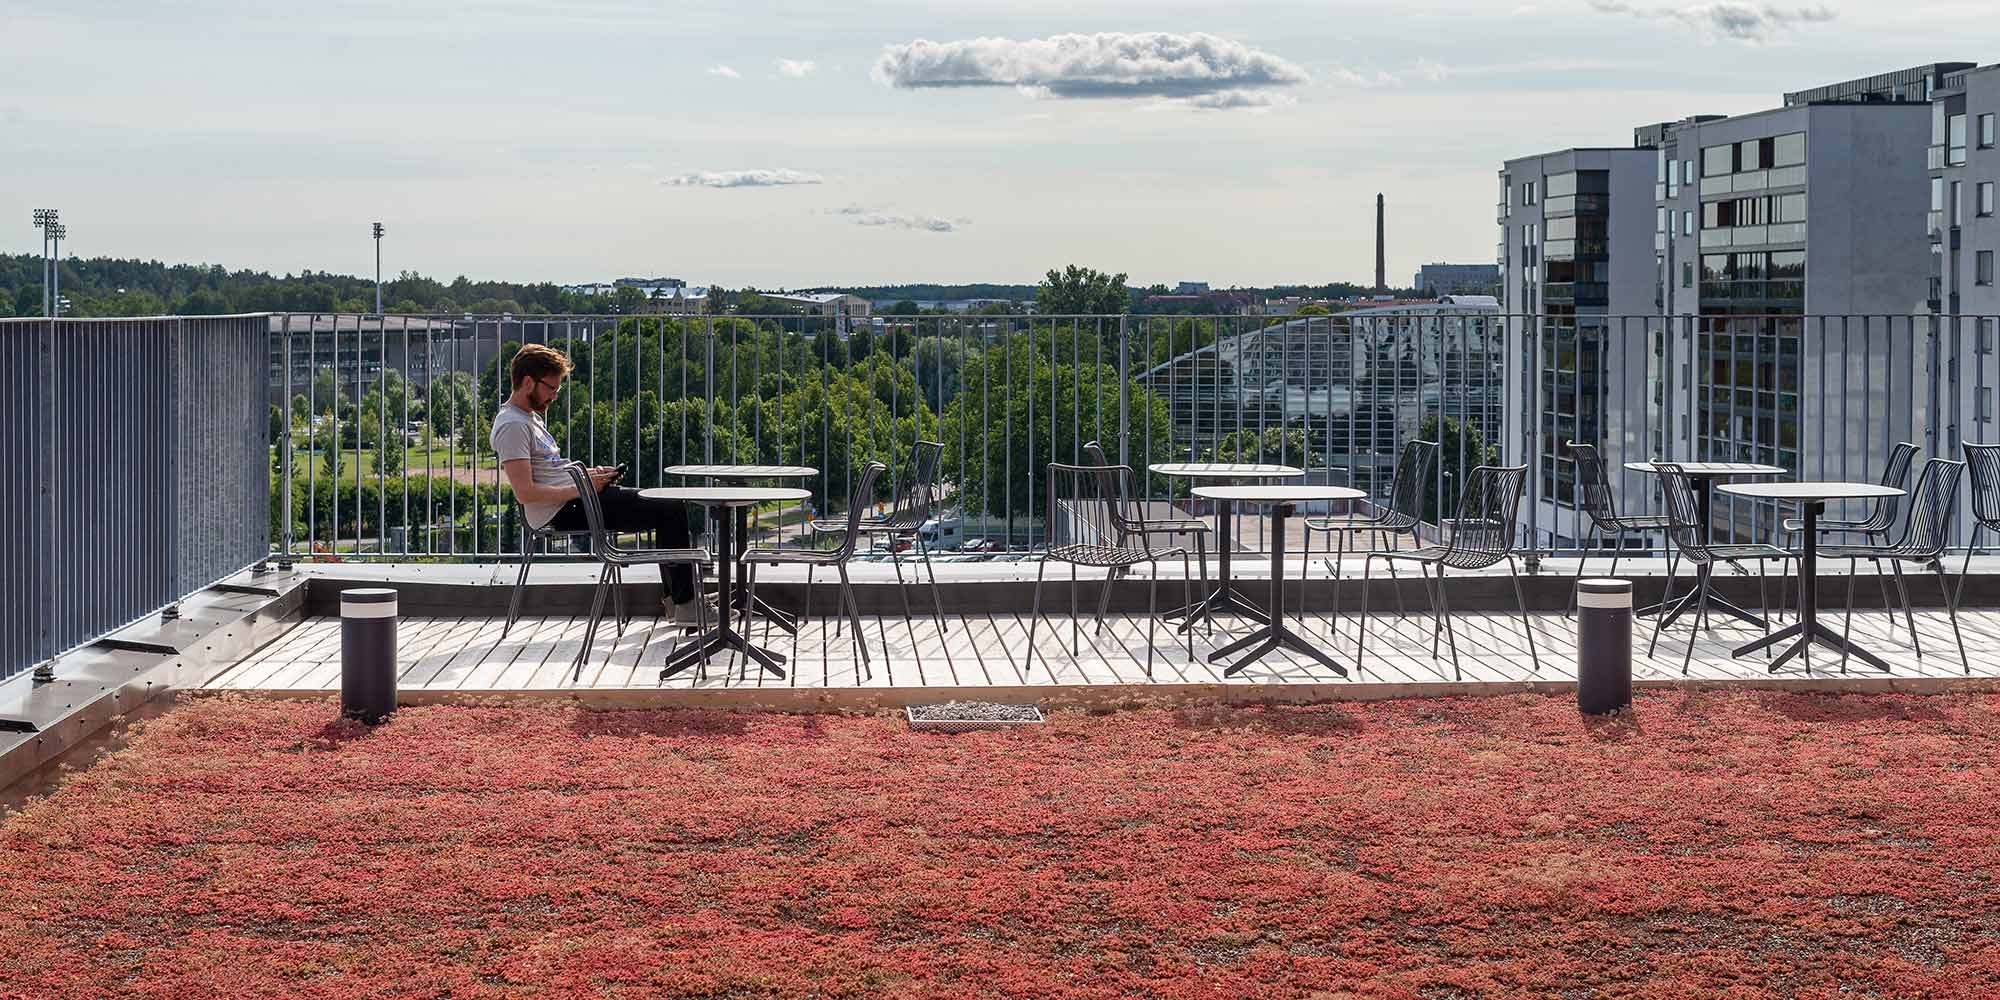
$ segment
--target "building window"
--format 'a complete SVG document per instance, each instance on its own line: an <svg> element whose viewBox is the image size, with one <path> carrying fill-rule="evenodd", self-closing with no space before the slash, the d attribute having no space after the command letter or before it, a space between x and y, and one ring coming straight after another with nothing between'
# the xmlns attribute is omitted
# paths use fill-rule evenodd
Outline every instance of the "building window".
<svg viewBox="0 0 2000 1000"><path fill-rule="evenodd" d="M1691 237L1694 233L1694 213L1691 210L1682 212L1682 235Z"/></svg>
<svg viewBox="0 0 2000 1000"><path fill-rule="evenodd" d="M1949 207L1950 223L1954 227L1962 225L1962 183L1955 180L1950 183Z"/></svg>
<svg viewBox="0 0 2000 1000"><path fill-rule="evenodd" d="M1990 317L1978 319L1978 328L1976 344L1977 354L1992 354L1994 344L1996 323L2000 321Z"/></svg>
<svg viewBox="0 0 2000 1000"><path fill-rule="evenodd" d="M1656 208L1656 232L1667 233L1669 226L1669 218L1672 210L1662 206Z"/></svg>
<svg viewBox="0 0 2000 1000"><path fill-rule="evenodd" d="M1791 133L1776 137L1772 140L1773 150L1770 166L1776 167L1795 166L1805 163L1805 133Z"/></svg>
<svg viewBox="0 0 2000 1000"><path fill-rule="evenodd" d="M1996 140L1996 116L1993 112L1979 115L1978 122L1978 133L1977 142L1980 149L1994 148Z"/></svg>
<svg viewBox="0 0 2000 1000"><path fill-rule="evenodd" d="M1696 182L1695 167L1695 161L1691 159L1683 161L1682 184L1692 185Z"/></svg>
<svg viewBox="0 0 2000 1000"><path fill-rule="evenodd" d="M1523 197L1522 204L1525 206L1531 206L1536 204L1536 182L1532 181L1528 181L1523 184L1522 189Z"/></svg>
<svg viewBox="0 0 2000 1000"><path fill-rule="evenodd" d="M1693 263L1688 261L1682 262L1681 281L1681 288L1686 289L1693 287L1693 276L1694 272Z"/></svg>
<svg viewBox="0 0 2000 1000"><path fill-rule="evenodd" d="M1981 422L1990 422L1992 418L1992 400L1993 392L1991 388L1982 387L1979 390L1977 419Z"/></svg>
<svg viewBox="0 0 2000 1000"><path fill-rule="evenodd" d="M1963 165L1966 161L1966 115L1960 114L1947 117L1947 146L1946 165L1951 166Z"/></svg>
<svg viewBox="0 0 2000 1000"><path fill-rule="evenodd" d="M1995 182L1979 182L1976 188L1977 203L1976 214L1982 217L1989 217L1994 214L1995 194Z"/></svg>
<svg viewBox="0 0 2000 1000"><path fill-rule="evenodd" d="M1975 261L1975 284L1982 286L1992 286L1994 282L1994 251L1988 250L1982 250L1976 252Z"/></svg>

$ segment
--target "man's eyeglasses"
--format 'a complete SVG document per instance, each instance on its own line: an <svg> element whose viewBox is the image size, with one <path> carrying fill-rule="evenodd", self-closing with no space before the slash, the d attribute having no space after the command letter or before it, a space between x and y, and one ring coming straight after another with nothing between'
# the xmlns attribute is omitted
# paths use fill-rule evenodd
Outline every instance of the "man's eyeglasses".
<svg viewBox="0 0 2000 1000"><path fill-rule="evenodd" d="M559 393L562 387L562 383L558 382L552 385L542 379L535 379L536 383L548 391L553 395Z"/></svg>

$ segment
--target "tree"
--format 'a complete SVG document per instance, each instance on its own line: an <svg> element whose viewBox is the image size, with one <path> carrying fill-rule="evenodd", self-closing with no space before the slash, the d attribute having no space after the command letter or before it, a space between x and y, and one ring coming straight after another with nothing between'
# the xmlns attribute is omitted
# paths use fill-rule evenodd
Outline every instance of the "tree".
<svg viewBox="0 0 2000 1000"><path fill-rule="evenodd" d="M1127 275L1123 272L1113 275L1072 264L1059 271L1051 269L1037 288L1037 312L1043 315L1082 315L1124 313L1130 311L1131 298L1126 286Z"/></svg>
<svg viewBox="0 0 2000 1000"><path fill-rule="evenodd" d="M1309 303L1297 309L1294 315L1299 317L1318 316L1326 316L1331 314L1326 306L1318 303Z"/></svg>
<svg viewBox="0 0 2000 1000"><path fill-rule="evenodd" d="M1262 431L1246 430L1223 435L1212 450L1213 462L1278 464L1302 467L1313 467L1322 463L1313 461L1324 457L1311 451L1304 430L1273 427Z"/></svg>
<svg viewBox="0 0 2000 1000"><path fill-rule="evenodd" d="M1461 422L1458 418L1433 415L1425 418L1420 425L1419 434L1422 439L1439 442L1438 472L1423 489L1423 519L1435 524L1440 517L1455 516L1459 493L1471 470L1481 465L1497 464L1502 456L1497 444L1489 444L1478 422L1470 419Z"/></svg>

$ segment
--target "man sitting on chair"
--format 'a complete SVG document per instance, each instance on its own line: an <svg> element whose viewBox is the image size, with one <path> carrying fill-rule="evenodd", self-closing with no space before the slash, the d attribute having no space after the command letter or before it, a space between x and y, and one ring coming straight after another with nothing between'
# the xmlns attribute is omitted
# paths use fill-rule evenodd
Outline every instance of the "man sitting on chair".
<svg viewBox="0 0 2000 1000"><path fill-rule="evenodd" d="M556 399L573 367L564 353L542 344L527 344L513 357L510 370L512 391L491 424L490 442L501 462L505 475L531 526L566 531L588 531L587 518L554 439L542 417ZM645 499L638 490L613 484L620 474L616 468L596 467L588 469L588 481L597 489L607 530L614 532L654 531L656 545L673 548L692 547L687 508L679 502ZM693 626L700 621L692 566L685 564L662 564L659 569L671 603L663 602L663 610L673 622Z"/></svg>

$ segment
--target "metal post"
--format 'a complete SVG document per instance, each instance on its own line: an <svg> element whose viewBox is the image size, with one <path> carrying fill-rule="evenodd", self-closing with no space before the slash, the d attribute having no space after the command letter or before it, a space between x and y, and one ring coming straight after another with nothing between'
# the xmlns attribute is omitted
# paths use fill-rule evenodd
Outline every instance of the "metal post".
<svg viewBox="0 0 2000 1000"><path fill-rule="evenodd" d="M1578 630L1578 707L1583 714L1600 715L1630 709L1632 682L1631 640L1633 613L1632 584L1625 579L1592 578L1577 581Z"/></svg>
<svg viewBox="0 0 2000 1000"><path fill-rule="evenodd" d="M375 222L372 227L372 233L375 245L375 314L379 316L383 313L381 279L381 243L384 233L383 223Z"/></svg>
<svg viewBox="0 0 2000 1000"><path fill-rule="evenodd" d="M341 592L341 710L343 717L353 717L373 726L395 711L396 703L398 605L396 590L384 588L360 588Z"/></svg>

